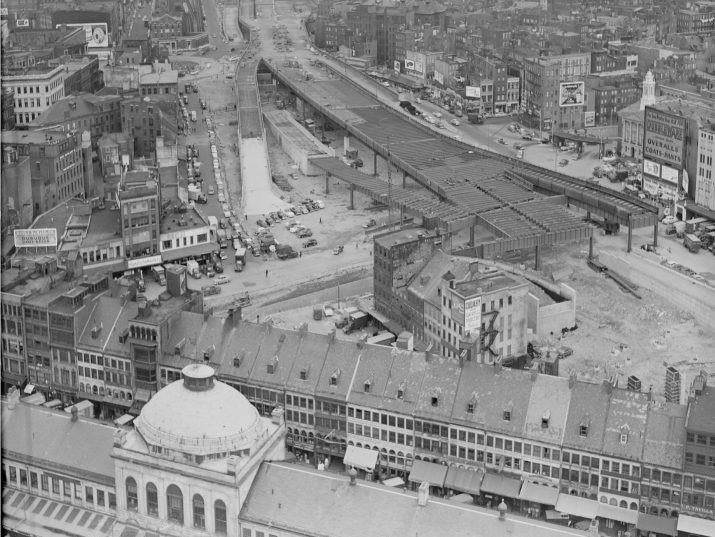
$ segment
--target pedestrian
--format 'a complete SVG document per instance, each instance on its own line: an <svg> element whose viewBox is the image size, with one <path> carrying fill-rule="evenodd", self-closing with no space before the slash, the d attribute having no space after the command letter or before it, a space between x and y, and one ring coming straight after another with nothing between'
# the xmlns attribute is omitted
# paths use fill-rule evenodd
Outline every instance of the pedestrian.
<svg viewBox="0 0 715 537"><path fill-rule="evenodd" d="M268 275L268 270L267 268L265 274L267 278Z"/></svg>
<svg viewBox="0 0 715 537"><path fill-rule="evenodd" d="M322 224L322 216L319 220L319 223Z"/></svg>
<svg viewBox="0 0 715 537"><path fill-rule="evenodd" d="M358 248L358 244L356 241L356 250Z"/></svg>
<svg viewBox="0 0 715 537"><path fill-rule="evenodd" d="M247 215L248 214L244 215L246 220L247 220Z"/></svg>
<svg viewBox="0 0 715 537"><path fill-rule="evenodd" d="M299 257L302 258L302 252L303 251L299 252Z"/></svg>

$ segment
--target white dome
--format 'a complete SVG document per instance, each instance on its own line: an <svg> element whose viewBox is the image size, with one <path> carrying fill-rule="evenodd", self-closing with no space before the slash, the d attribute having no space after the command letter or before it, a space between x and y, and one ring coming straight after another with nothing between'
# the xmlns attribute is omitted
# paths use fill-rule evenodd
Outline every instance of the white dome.
<svg viewBox="0 0 715 537"><path fill-rule="evenodd" d="M240 392L214 378L214 371L210 366L194 364L185 367L182 371L183 379L172 383L159 391L143 408L134 425L147 443L180 452L198 455L208 455L250 449L263 432L263 425L256 409Z"/></svg>

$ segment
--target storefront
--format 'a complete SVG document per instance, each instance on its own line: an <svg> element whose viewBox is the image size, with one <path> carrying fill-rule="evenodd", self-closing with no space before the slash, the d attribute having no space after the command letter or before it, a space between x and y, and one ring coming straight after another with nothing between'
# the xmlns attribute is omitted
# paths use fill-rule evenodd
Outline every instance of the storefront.
<svg viewBox="0 0 715 537"><path fill-rule="evenodd" d="M125 414L132 405L132 399L121 398L110 395L105 395L103 399L103 415L104 419L113 420Z"/></svg>
<svg viewBox="0 0 715 537"><path fill-rule="evenodd" d="M196 260L200 264L204 264L211 261L212 252L217 252L221 249L217 243L209 241L200 244L162 252L161 257L165 263L167 262L184 263L188 260Z"/></svg>
<svg viewBox="0 0 715 537"><path fill-rule="evenodd" d="M685 515L681 513L677 520L677 528L678 534L682 537L715 537L715 521L698 518L693 516Z"/></svg>
<svg viewBox="0 0 715 537"><path fill-rule="evenodd" d="M412 484L412 490L417 490L422 482L427 482L430 486L430 494L441 498L444 494L444 489L446 477L448 470L448 466L441 464L437 464L420 460L415 460L413 464L411 472L409 476L409 480Z"/></svg>
<svg viewBox="0 0 715 537"><path fill-rule="evenodd" d="M105 396L96 394L89 392L79 392L78 397L83 400L87 400L92 402L94 409L94 413L93 417L99 417L102 411L102 403L104 402Z"/></svg>
<svg viewBox="0 0 715 537"><path fill-rule="evenodd" d="M473 504L475 499L479 497L481 490L481 485L484 475L484 471L472 467L466 468L451 465L448 469L444 486L447 491L447 497L463 503Z"/></svg>
<svg viewBox="0 0 715 537"><path fill-rule="evenodd" d="M565 493L558 496L555 508L557 512L568 515L574 521L575 525L580 522L584 521L588 521L589 523L597 517L600 503L597 501Z"/></svg>
<svg viewBox="0 0 715 537"><path fill-rule="evenodd" d="M358 477L370 481L374 480L374 472L377 466L377 461L379 452L374 450L348 445L343 461L346 468L352 467L359 471Z"/></svg>
<svg viewBox="0 0 715 537"><path fill-rule="evenodd" d="M678 533L677 528L678 518L662 517L644 513L639 513L636 528L640 537L663 537L668 536L673 537L677 537Z"/></svg>
<svg viewBox="0 0 715 537"><path fill-rule="evenodd" d="M7 371L2 371L2 393L3 395L7 394L10 388L14 386L19 390L26 381L25 375L18 374Z"/></svg>
<svg viewBox="0 0 715 537"><path fill-rule="evenodd" d="M510 511L518 511L520 508L519 494L522 486L521 480L504 476L499 474L486 473L481 484L481 494L480 496L482 503L488 507L496 507L503 500Z"/></svg>
<svg viewBox="0 0 715 537"><path fill-rule="evenodd" d="M638 510L619 507L605 503L599 503L597 517L599 521L599 532L609 535L621 535L625 532L630 532L632 536L639 514Z"/></svg>
<svg viewBox="0 0 715 537"><path fill-rule="evenodd" d="M521 513L532 518L544 518L547 510L553 509L556 505L560 494L557 487L544 482L526 481L523 485L519 495L521 502Z"/></svg>

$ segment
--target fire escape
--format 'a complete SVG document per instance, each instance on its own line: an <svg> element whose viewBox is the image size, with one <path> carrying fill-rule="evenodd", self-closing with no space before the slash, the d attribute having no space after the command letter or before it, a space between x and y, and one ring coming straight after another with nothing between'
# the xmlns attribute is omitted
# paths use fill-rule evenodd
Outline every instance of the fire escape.
<svg viewBox="0 0 715 537"><path fill-rule="evenodd" d="M493 343L494 343L499 332L495 327L496 320L499 314L499 310L494 310L483 315L486 317L491 316L491 320L485 321L485 329L483 332L481 337L482 341L482 349L488 349L495 357L497 353L492 347Z"/></svg>

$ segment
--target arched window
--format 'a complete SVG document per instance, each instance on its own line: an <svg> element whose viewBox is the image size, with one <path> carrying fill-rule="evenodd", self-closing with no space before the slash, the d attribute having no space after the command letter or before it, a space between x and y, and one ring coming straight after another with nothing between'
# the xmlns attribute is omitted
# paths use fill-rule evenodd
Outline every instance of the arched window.
<svg viewBox="0 0 715 537"><path fill-rule="evenodd" d="M169 520L183 524L183 496L181 491L177 486L172 484L167 489L167 515Z"/></svg>
<svg viewBox="0 0 715 537"><path fill-rule="evenodd" d="M125 393L126 392L122 391L120 393L120 397L123 401L125 398Z"/></svg>
<svg viewBox="0 0 715 537"><path fill-rule="evenodd" d="M628 508L628 504L625 500L621 500L618 507L627 509Z"/></svg>
<svg viewBox="0 0 715 537"><path fill-rule="evenodd" d="M612 498L609 500L609 504L613 506L617 506L618 505L618 501L614 498Z"/></svg>
<svg viewBox="0 0 715 537"><path fill-rule="evenodd" d="M214 507L215 515L215 533L220 534L227 534L227 516L226 507L223 501L217 500Z"/></svg>
<svg viewBox="0 0 715 537"><path fill-rule="evenodd" d="M126 479L126 489L127 509L134 510L136 511L138 508L138 502L137 485L135 480L131 477Z"/></svg>
<svg viewBox="0 0 715 537"><path fill-rule="evenodd" d="M99 387L99 394L100 396L104 396L105 395L105 391L104 387ZM97 394L97 388L95 385L93 388L93 393Z"/></svg>
<svg viewBox="0 0 715 537"><path fill-rule="evenodd" d="M205 528L205 516L204 503L203 499L200 495L196 494L193 498L193 523L194 527Z"/></svg>
<svg viewBox="0 0 715 537"><path fill-rule="evenodd" d="M79 387L80 392L84 392L85 390L84 384L80 382Z"/></svg>
<svg viewBox="0 0 715 537"><path fill-rule="evenodd" d="M126 395L127 401L132 401L132 396L131 392L127 392Z"/></svg>
<svg viewBox="0 0 715 537"><path fill-rule="evenodd" d="M147 514L151 516L158 516L158 494L156 486L151 482L146 485L146 488Z"/></svg>

